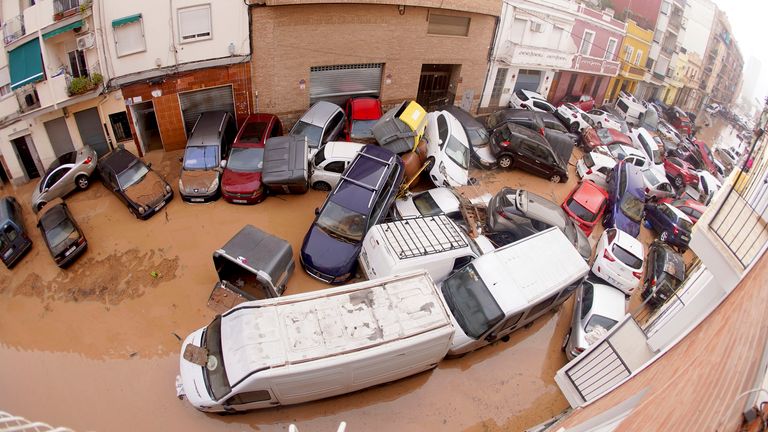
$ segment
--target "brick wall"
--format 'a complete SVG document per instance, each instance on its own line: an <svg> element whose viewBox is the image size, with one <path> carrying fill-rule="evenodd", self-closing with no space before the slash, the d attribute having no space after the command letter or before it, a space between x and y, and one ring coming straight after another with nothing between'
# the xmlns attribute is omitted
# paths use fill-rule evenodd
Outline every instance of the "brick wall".
<svg viewBox="0 0 768 432"><path fill-rule="evenodd" d="M384 63L383 78L391 74L391 84L382 83L381 99L385 106L407 99L416 99L422 64L461 64L460 81L456 89L456 97L459 102L465 90L474 90L473 110L478 104L487 71L487 57L495 26L495 17L489 15L407 6L401 16L396 5L325 4L252 8L252 40L253 44L252 73L256 104L259 111L277 114L288 124L309 107L310 66L369 63ZM429 11L445 15L470 16L469 36L465 37L427 35ZM301 89L299 83L303 79L306 83L305 89Z"/></svg>
<svg viewBox="0 0 768 432"><path fill-rule="evenodd" d="M164 147L166 151L182 149L186 146L186 135L179 103L178 92L197 90L224 85L233 85L236 116L236 120L239 127L250 112L251 102L251 78L250 64L246 62L234 65L208 68L166 76L164 82L157 84L139 83L126 86L122 88L123 97L127 100L136 97L141 97L142 101L153 101L155 113ZM131 128L137 147L139 147L138 137L131 117ZM151 92L158 89L162 91L162 95L158 97L153 97ZM129 119L132 113L128 110Z"/></svg>

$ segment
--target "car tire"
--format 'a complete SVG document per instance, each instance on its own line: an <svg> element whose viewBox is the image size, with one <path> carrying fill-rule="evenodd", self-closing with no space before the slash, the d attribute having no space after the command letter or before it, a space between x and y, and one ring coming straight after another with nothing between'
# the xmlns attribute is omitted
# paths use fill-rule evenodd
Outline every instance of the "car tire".
<svg viewBox="0 0 768 432"><path fill-rule="evenodd" d="M549 180L553 183L560 183L562 179L560 175L555 174L551 176L550 176Z"/></svg>
<svg viewBox="0 0 768 432"><path fill-rule="evenodd" d="M327 182L319 181L314 183L313 182L312 188L319 191L327 191L325 192L331 191L332 187Z"/></svg>
<svg viewBox="0 0 768 432"><path fill-rule="evenodd" d="M83 190L87 189L90 185L90 181L88 177L89 176L83 175L78 175L75 180L76 186L79 190Z"/></svg>
<svg viewBox="0 0 768 432"><path fill-rule="evenodd" d="M676 187L680 188L683 186L684 182L682 176L679 175L675 177L674 182Z"/></svg>
<svg viewBox="0 0 768 432"><path fill-rule="evenodd" d="M664 242L666 242L669 238L669 232L665 230L660 235L659 239Z"/></svg>
<svg viewBox="0 0 768 432"><path fill-rule="evenodd" d="M37 202L36 208L36 212L40 212L42 209L47 203L48 202L42 201L38 203Z"/></svg>
<svg viewBox="0 0 768 432"><path fill-rule="evenodd" d="M565 336L561 346L561 351L564 352L566 351L567 345L569 341L572 330L570 327Z"/></svg>
<svg viewBox="0 0 768 432"><path fill-rule="evenodd" d="M497 160L498 166L502 168L510 168L513 164L513 158L509 155L501 155Z"/></svg>
<svg viewBox="0 0 768 432"><path fill-rule="evenodd" d="M570 124L569 129L570 132L576 134L580 132L580 126L578 123L574 122Z"/></svg>

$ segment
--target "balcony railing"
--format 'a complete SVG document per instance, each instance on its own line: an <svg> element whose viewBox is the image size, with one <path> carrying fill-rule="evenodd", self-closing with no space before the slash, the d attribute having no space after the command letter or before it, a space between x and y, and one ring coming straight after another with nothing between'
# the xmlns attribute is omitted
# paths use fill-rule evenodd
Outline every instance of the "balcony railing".
<svg viewBox="0 0 768 432"><path fill-rule="evenodd" d="M78 12L80 7L81 1L79 0L53 0L54 14L54 20L60 20L66 17L73 15Z"/></svg>
<svg viewBox="0 0 768 432"><path fill-rule="evenodd" d="M3 33L3 40L5 45L9 44L25 35L25 28L22 14L6 20L2 25Z"/></svg>

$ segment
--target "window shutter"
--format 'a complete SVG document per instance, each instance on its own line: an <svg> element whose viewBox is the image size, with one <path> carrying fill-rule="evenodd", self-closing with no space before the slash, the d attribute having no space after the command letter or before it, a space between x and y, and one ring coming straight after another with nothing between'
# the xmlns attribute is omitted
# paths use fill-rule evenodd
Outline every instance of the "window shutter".
<svg viewBox="0 0 768 432"><path fill-rule="evenodd" d="M121 56L137 52L144 51L146 47L145 41L142 29L142 24L140 20L135 22L119 26L114 28L114 32L116 44L117 55Z"/></svg>
<svg viewBox="0 0 768 432"><path fill-rule="evenodd" d="M192 40L199 38L206 38L211 36L210 13L210 5L200 7L188 8L179 10L179 29L181 41Z"/></svg>

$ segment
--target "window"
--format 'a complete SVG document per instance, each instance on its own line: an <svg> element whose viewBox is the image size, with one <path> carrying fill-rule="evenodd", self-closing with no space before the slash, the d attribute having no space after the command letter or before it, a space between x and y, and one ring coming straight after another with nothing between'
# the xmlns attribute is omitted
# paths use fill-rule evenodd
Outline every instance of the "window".
<svg viewBox="0 0 768 432"><path fill-rule="evenodd" d="M584 282L583 289L581 301L581 312L580 316L582 320L587 316L592 307L593 301L593 292L594 294L593 285L589 282Z"/></svg>
<svg viewBox="0 0 768 432"><path fill-rule="evenodd" d="M589 30L585 30L581 45L579 52L582 55L589 55L592 48L592 46L595 37L595 33Z"/></svg>
<svg viewBox="0 0 768 432"><path fill-rule="evenodd" d="M608 60L612 60L614 58L616 47L618 42L617 40L613 38L609 38L604 58Z"/></svg>
<svg viewBox="0 0 768 432"><path fill-rule="evenodd" d="M233 396L226 401L226 405L239 405L267 401L271 400L271 396L268 390L257 390L259 391L244 392Z"/></svg>
<svg viewBox="0 0 768 432"><path fill-rule="evenodd" d="M544 311L550 307L554 302L558 296L559 292L550 297L535 305L531 308L527 315L526 319L529 319Z"/></svg>
<svg viewBox="0 0 768 432"><path fill-rule="evenodd" d="M428 19L428 26L427 33L435 35L460 36L468 36L470 21L470 17L455 16L451 16L435 14L430 13Z"/></svg>
<svg viewBox="0 0 768 432"><path fill-rule="evenodd" d="M667 1L663 1L661 5L660 12L665 15L669 15L671 8L671 3Z"/></svg>
<svg viewBox="0 0 768 432"><path fill-rule="evenodd" d="M72 169L68 167L63 167L54 171L48 178L45 183L44 190L51 188Z"/></svg>
<svg viewBox="0 0 768 432"><path fill-rule="evenodd" d="M631 62L632 56L634 52L634 48L631 46L626 46L624 60L627 62Z"/></svg>
<svg viewBox="0 0 768 432"><path fill-rule="evenodd" d="M337 132L344 119L344 114L342 111L338 111L332 118L326 126L323 136L321 144L327 142L330 138L332 134Z"/></svg>
<svg viewBox="0 0 768 432"><path fill-rule="evenodd" d="M136 20L122 24L113 21L113 29L116 51L116 55L120 57L145 51L146 49L146 44L143 25L143 21L140 16Z"/></svg>
<svg viewBox="0 0 768 432"><path fill-rule="evenodd" d="M344 171L345 167L345 163L342 161L332 161L334 162L329 162L323 169L326 171L328 171L336 173L341 173Z"/></svg>
<svg viewBox="0 0 768 432"><path fill-rule="evenodd" d="M642 50L638 50L635 55L635 57L634 64L639 66L643 53L643 51Z"/></svg>
<svg viewBox="0 0 768 432"><path fill-rule="evenodd" d="M88 72L87 67L85 59L84 51L80 50L76 50L68 53L69 60L70 64L71 75L74 77L88 77Z"/></svg>
<svg viewBox="0 0 768 432"><path fill-rule="evenodd" d="M532 32L536 32L539 33L544 32L543 26L541 22L534 21L530 21L530 28Z"/></svg>
<svg viewBox="0 0 768 432"><path fill-rule="evenodd" d="M212 37L211 26L211 8L209 4L180 9L178 11L178 18L179 38L181 42L188 42L209 39Z"/></svg>
<svg viewBox="0 0 768 432"><path fill-rule="evenodd" d="M117 112L119 113L110 114L109 117L115 137L116 142L132 139L132 135L128 119L126 112Z"/></svg>
<svg viewBox="0 0 768 432"><path fill-rule="evenodd" d="M3 229L3 233L8 242L11 243L15 241L18 236L18 234L14 226L13 227L10 223L5 225Z"/></svg>
<svg viewBox="0 0 768 432"><path fill-rule="evenodd" d="M439 146L441 150L448 139L448 126L447 121L444 115L440 115L437 117L438 133L438 138L440 141Z"/></svg>
<svg viewBox="0 0 768 432"><path fill-rule="evenodd" d="M0 86L0 97L10 94L11 92L10 84L7 84L3 86Z"/></svg>

